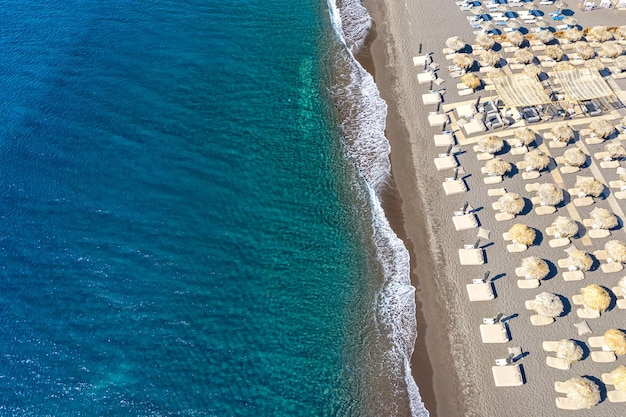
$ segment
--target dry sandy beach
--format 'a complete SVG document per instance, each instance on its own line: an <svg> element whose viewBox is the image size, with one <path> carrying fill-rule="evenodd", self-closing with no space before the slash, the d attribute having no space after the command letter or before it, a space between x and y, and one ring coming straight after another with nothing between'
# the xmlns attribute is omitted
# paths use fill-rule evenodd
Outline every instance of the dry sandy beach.
<svg viewBox="0 0 626 417"><path fill-rule="evenodd" d="M567 415L608 416L626 415L626 405L603 400L597 407L582 411L558 410L555 404L554 382L585 375L596 377L626 363L622 356L615 363L595 363L588 357L567 370L548 368L541 341L570 338L587 343L587 336L598 336L611 327L624 328L625 312L614 307L600 318L587 320L594 333L580 337L573 324L581 321L573 304L568 314L549 326L532 326L523 303L543 291L560 294L570 300L586 285L596 283L611 289L626 272L605 274L597 267L586 273L585 281L565 282L556 267L538 289L518 289L514 270L525 256L536 256L556 262L566 256L562 248L549 248L545 231L556 215L577 215L584 220L594 207L614 208L617 200L599 199L591 207L561 207L554 216L538 216L530 213L508 222L496 222L491 204L496 199L488 196L487 189L480 171L485 161L478 161L471 146L463 146L456 158L469 176L466 181L470 192L446 197L441 185L451 171L437 172L432 159L443 150L434 146L433 136L442 129L428 126L427 115L435 107L422 105L421 94L428 92L428 85L419 85L415 76L422 70L414 67L411 57L432 52L434 60L444 68L448 63L441 52L447 38L457 34L472 44L475 37L466 16L452 0L402 3L366 1L366 5L375 22L375 37L370 49L372 66L365 63L374 73L381 95L388 103L387 135L392 147L391 157L394 183L386 195L384 205L392 226L408 247L412 260L412 281L417 290L418 336L411 366L424 401L432 416L563 416ZM487 264L479 266L460 266L457 250L476 240L476 230L457 232L452 223L453 212L459 210L467 200L475 209L482 227L491 230L491 243L485 247ZM495 388L491 370L495 359L507 357L507 347L520 346L525 354L517 363L522 363L526 383L519 387ZM518 221L537 229L541 242L522 253L508 253L502 234ZM493 317L499 313L512 317L507 322L513 340L504 344L482 344L478 327L484 317ZM523 181L519 172L498 185L530 199L533 194L526 192L523 186L530 182L556 182L568 187L574 187L575 174L562 175L553 167L535 181ZM579 24L584 27L600 24L618 26L626 23L626 11L600 10L585 13L572 6ZM481 278L487 270L491 272L497 297L494 301L469 303L465 286L475 278ZM591 253L611 239L626 240L623 226L607 239L578 238L573 240L577 247ZM437 88L445 88L444 104L489 97L489 91L480 91L466 98L459 97L453 82L449 80ZM606 182L617 179L615 169L599 171ZM570 124L577 130L588 127L589 119ZM603 145L585 145L589 154L603 150ZM508 154L501 156L510 162L518 162L522 157ZM564 151L544 148L554 159ZM580 175L592 175L597 169L586 168ZM624 117L626 109L616 111L614 117ZM537 125L529 126L538 131Z"/></svg>

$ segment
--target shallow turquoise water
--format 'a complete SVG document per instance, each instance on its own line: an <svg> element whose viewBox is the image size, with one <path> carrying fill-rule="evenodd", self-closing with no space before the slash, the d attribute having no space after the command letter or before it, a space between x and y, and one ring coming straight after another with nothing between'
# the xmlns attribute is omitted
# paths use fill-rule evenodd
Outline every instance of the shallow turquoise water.
<svg viewBox="0 0 626 417"><path fill-rule="evenodd" d="M324 59L329 41L326 4L301 0L268 4L260 1L174 1L50 2L0 2L0 220L0 343L0 415L363 415L359 369L355 369L361 312L368 307L371 262L364 246L359 204L351 189L355 174L344 159L328 93Z"/></svg>

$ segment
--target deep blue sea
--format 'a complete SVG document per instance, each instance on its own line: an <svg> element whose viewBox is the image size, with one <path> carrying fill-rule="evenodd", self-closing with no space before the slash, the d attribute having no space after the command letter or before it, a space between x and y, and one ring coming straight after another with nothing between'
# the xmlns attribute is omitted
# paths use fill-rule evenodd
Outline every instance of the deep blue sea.
<svg viewBox="0 0 626 417"><path fill-rule="evenodd" d="M369 187L349 156L336 98L339 75L332 64L343 50L330 21L328 3L317 0L189 0L185 1L1 0L0 9L0 416L141 416L146 415L263 416L383 415L378 410L407 410L406 375L388 375L406 367L393 354L393 328L381 321L381 289L387 281L378 254Z"/></svg>

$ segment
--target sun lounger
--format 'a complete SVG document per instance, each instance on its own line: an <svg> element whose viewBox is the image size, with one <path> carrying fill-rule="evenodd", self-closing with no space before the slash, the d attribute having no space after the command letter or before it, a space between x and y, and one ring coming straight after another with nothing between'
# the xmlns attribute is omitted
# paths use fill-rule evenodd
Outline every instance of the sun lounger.
<svg viewBox="0 0 626 417"><path fill-rule="evenodd" d="M609 402L616 403L626 402L626 391L620 390L615 390L611 391L607 391L607 399Z"/></svg>
<svg viewBox="0 0 626 417"><path fill-rule="evenodd" d="M620 180L611 180L613 181L609 181L609 185L611 189L612 188L622 190L626 189L626 183Z"/></svg>
<svg viewBox="0 0 626 417"><path fill-rule="evenodd" d="M460 179L455 180L453 178L452 181L446 181L442 183L444 191L447 196L462 193L467 191L467 186L464 180Z"/></svg>
<svg viewBox="0 0 626 417"><path fill-rule="evenodd" d="M559 171L563 174L569 174L578 172L580 169L579 167L571 166L561 166L560 168L559 166Z"/></svg>
<svg viewBox="0 0 626 417"><path fill-rule="evenodd" d="M458 166L458 163L456 159L453 155L449 155L445 156L441 156L434 159L435 166L438 171L452 169Z"/></svg>
<svg viewBox="0 0 626 417"><path fill-rule="evenodd" d="M616 168L620 166L620 162L616 160L611 160L613 161L601 161L599 164L601 168L606 169L612 169Z"/></svg>
<svg viewBox="0 0 626 417"><path fill-rule="evenodd" d="M529 246L517 243L507 244L507 251L510 253L517 253L525 251L529 248L527 247Z"/></svg>
<svg viewBox="0 0 626 417"><path fill-rule="evenodd" d="M611 233L609 230L601 229L592 229L587 231L587 235L591 238L596 239L605 238L611 235Z"/></svg>
<svg viewBox="0 0 626 417"><path fill-rule="evenodd" d="M600 317L600 313L599 311L588 308L578 308L576 311L577 316L581 318L588 319L595 319Z"/></svg>
<svg viewBox="0 0 626 417"><path fill-rule="evenodd" d="M565 281L576 281L583 280L585 277L584 272L579 270L575 270L573 271L567 271L563 272L562 276L564 280Z"/></svg>
<svg viewBox="0 0 626 417"><path fill-rule="evenodd" d="M583 336L586 334L592 333L592 332L588 324L584 319L583 321L574 324L574 326L577 330L579 336Z"/></svg>
<svg viewBox="0 0 626 417"><path fill-rule="evenodd" d="M487 129L486 128L484 124L481 120L477 119L473 119L473 120L463 125L463 129L467 135L470 135L478 133L483 132Z"/></svg>
<svg viewBox="0 0 626 417"><path fill-rule="evenodd" d="M553 148L563 148L567 146L567 143L559 141L554 141L554 140L548 142L548 147ZM545 67L550 67L554 66L554 62L542 62L541 65Z"/></svg>
<svg viewBox="0 0 626 417"><path fill-rule="evenodd" d="M489 160L494 158L494 155L490 153L477 153L477 160L482 161L484 161ZM484 175L485 173L484 171L481 167L481 173L482 171Z"/></svg>
<svg viewBox="0 0 626 417"><path fill-rule="evenodd" d="M572 303L575 305L581 306L584 305L584 302L581 294L576 294L572 296Z"/></svg>
<svg viewBox="0 0 626 417"><path fill-rule="evenodd" d="M459 118L463 117L468 118L473 117L477 112L476 106L472 104L464 104L456 107L456 111L457 115Z"/></svg>
<svg viewBox="0 0 626 417"><path fill-rule="evenodd" d="M533 326L542 326L552 324L555 320L554 318L542 316L540 315L534 315L530 316L530 321Z"/></svg>
<svg viewBox="0 0 626 417"><path fill-rule="evenodd" d="M557 349L558 345L558 341L543 341L542 346L543 350L547 352L555 352Z"/></svg>
<svg viewBox="0 0 626 417"><path fill-rule="evenodd" d="M588 338L588 343L590 347L597 348L602 348L604 341L603 336L592 336Z"/></svg>
<svg viewBox="0 0 626 417"><path fill-rule="evenodd" d="M501 366L493 366L492 371L496 387L509 387L520 386L524 384L524 381L522 376L521 365L517 365Z"/></svg>
<svg viewBox="0 0 626 417"><path fill-rule="evenodd" d="M623 270L623 266L621 263L615 262L611 262L603 264L600 267L603 273L612 273L619 272Z"/></svg>
<svg viewBox="0 0 626 417"><path fill-rule="evenodd" d="M562 381L555 381L554 386L554 388L557 393L566 394L567 392L566 383ZM556 343L558 342L553 342Z"/></svg>
<svg viewBox="0 0 626 417"><path fill-rule="evenodd" d="M533 183L531 184L526 184L525 187L524 187L527 192L535 192L540 189L541 184L539 183Z"/></svg>
<svg viewBox="0 0 626 417"><path fill-rule="evenodd" d="M460 216L453 216L452 220L456 230L458 231L469 230L478 227L478 219L474 213L470 213Z"/></svg>
<svg viewBox="0 0 626 417"><path fill-rule="evenodd" d="M536 171L531 171L529 172L522 172L522 178L525 180L531 180L539 178L541 176L540 172Z"/></svg>
<svg viewBox="0 0 626 417"><path fill-rule="evenodd" d="M613 378L611 373L602 373L601 376L601 381L606 384L609 385L614 385L614 383Z"/></svg>
<svg viewBox="0 0 626 417"><path fill-rule="evenodd" d="M577 404L575 400L573 398L561 397L557 397L556 400L556 404L557 408L565 410L579 410L580 408Z"/></svg>
<svg viewBox="0 0 626 417"><path fill-rule="evenodd" d="M613 194L615 198L619 200L623 200L626 199L626 191L618 191Z"/></svg>
<svg viewBox="0 0 626 417"><path fill-rule="evenodd" d="M525 303L525 308L528 310L534 310L535 305L534 300L526 300Z"/></svg>
<svg viewBox="0 0 626 417"><path fill-rule="evenodd" d="M483 250L478 248L474 249L469 249L463 248L465 249L459 249L459 256L461 265L480 265L484 264L484 255Z"/></svg>
<svg viewBox="0 0 626 417"><path fill-rule="evenodd" d="M546 356L546 364L551 367L556 369L565 370L569 370L571 366L570 362L564 359L550 356Z"/></svg>
<svg viewBox="0 0 626 417"><path fill-rule="evenodd" d="M488 324L481 324L480 327L481 338L483 343L505 343L509 341L509 338L505 327L503 323L499 322L500 323Z"/></svg>
<svg viewBox="0 0 626 417"><path fill-rule="evenodd" d="M594 200L593 198L589 196L584 196L586 197L581 197L573 199L573 202L574 206L579 207L585 207L594 204Z"/></svg>
<svg viewBox="0 0 626 417"><path fill-rule="evenodd" d="M622 298L621 298L617 300L616 304L619 310L620 309L626 309L626 299Z"/></svg>
<svg viewBox="0 0 626 417"><path fill-rule="evenodd" d="M471 284L467 284L466 287L470 301L489 301L495 299L494 295L493 288L491 283L473 283Z"/></svg>
<svg viewBox="0 0 626 417"><path fill-rule="evenodd" d="M593 351L590 353L591 359L593 362L602 363L610 363L614 362L618 359L617 358L614 352L610 351Z"/></svg>
<svg viewBox="0 0 626 417"><path fill-rule="evenodd" d="M493 197L499 197L505 194L506 193L506 189L504 188L491 188L493 189L488 189L488 196Z"/></svg>
<svg viewBox="0 0 626 417"><path fill-rule="evenodd" d="M501 176L488 176L484 178L483 181L485 184L490 185L501 183L503 181L503 177Z"/></svg>
<svg viewBox="0 0 626 417"><path fill-rule="evenodd" d="M552 214L556 212L556 208L553 206L539 206L534 209L536 215L548 215Z"/></svg>
<svg viewBox="0 0 626 417"><path fill-rule="evenodd" d="M413 59L414 66L422 66L422 67L430 63L431 61L431 56L429 53L428 55L415 56Z"/></svg>
<svg viewBox="0 0 626 417"><path fill-rule="evenodd" d="M419 84L424 84L429 83L435 80L436 76L434 72L430 71L428 71L417 74L417 79Z"/></svg>
<svg viewBox="0 0 626 417"><path fill-rule="evenodd" d="M607 260L609 256L607 251L605 250L597 250L593 252L594 257L601 261L605 261Z"/></svg>
<svg viewBox="0 0 626 417"><path fill-rule="evenodd" d="M557 260L557 265L561 268L565 269L569 269L571 265L571 260L570 262L569 258L563 258Z"/></svg>
<svg viewBox="0 0 626 417"><path fill-rule="evenodd" d="M422 94L422 96L423 104L426 105L437 104L441 102L441 95L438 93L424 93L426 94Z"/></svg>
<svg viewBox="0 0 626 417"><path fill-rule="evenodd" d="M435 113L433 114L429 114L428 119L429 123L431 127L437 127L445 125L449 120L448 116L445 114L439 114Z"/></svg>
<svg viewBox="0 0 626 417"><path fill-rule="evenodd" d="M495 217L496 221L506 221L511 220L515 218L515 215L508 213L496 213Z"/></svg>
<svg viewBox="0 0 626 417"><path fill-rule="evenodd" d="M538 279L519 279L518 281L517 279L517 284L518 288L523 289L532 289L536 288L540 286L540 283Z"/></svg>
<svg viewBox="0 0 626 417"><path fill-rule="evenodd" d="M570 243L570 239L568 238L559 238L555 239L552 239L548 241L549 246L553 248L562 247L567 245Z"/></svg>
<svg viewBox="0 0 626 417"><path fill-rule="evenodd" d="M452 145L455 143L454 136L451 132L444 132L446 133L438 134L434 135L434 140L435 146L440 147L446 147Z"/></svg>
<svg viewBox="0 0 626 417"><path fill-rule="evenodd" d="M474 90L469 88L467 88L465 89L459 90L458 93L459 96L466 96L470 95L474 93Z"/></svg>

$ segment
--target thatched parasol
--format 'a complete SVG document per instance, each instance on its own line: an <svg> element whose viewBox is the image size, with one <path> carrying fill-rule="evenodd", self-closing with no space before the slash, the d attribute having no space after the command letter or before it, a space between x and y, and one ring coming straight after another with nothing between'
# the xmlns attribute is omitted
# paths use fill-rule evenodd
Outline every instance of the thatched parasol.
<svg viewBox="0 0 626 417"><path fill-rule="evenodd" d="M553 68L555 71L559 71L570 70L575 68L573 64L571 62L567 61L560 61L555 64Z"/></svg>
<svg viewBox="0 0 626 417"><path fill-rule="evenodd" d="M604 208L599 207L595 207L590 213L590 218L592 219L594 227L600 229L608 230L613 228L618 225L618 220L615 214Z"/></svg>
<svg viewBox="0 0 626 417"><path fill-rule="evenodd" d="M573 42L579 41L583 36L583 32L576 27L575 27L565 30L564 35L565 39L570 41Z"/></svg>
<svg viewBox="0 0 626 417"><path fill-rule="evenodd" d="M529 63L534 59L534 55L530 50L526 49L520 49L516 51L515 50L514 56L513 54L514 59L521 63L525 64Z"/></svg>
<svg viewBox="0 0 626 417"><path fill-rule="evenodd" d="M467 73L460 77L461 82L463 83L469 88L474 90L481 86L481 81L479 77L472 73Z"/></svg>
<svg viewBox="0 0 626 417"><path fill-rule="evenodd" d="M501 59L501 55L495 51L489 50L484 53L479 57L479 61L482 66L495 66L499 63Z"/></svg>
<svg viewBox="0 0 626 417"><path fill-rule="evenodd" d="M613 125L608 120L601 118L603 119L597 119L592 121L589 125L589 129L591 129L597 136L601 138L605 138L611 135L615 129Z"/></svg>
<svg viewBox="0 0 626 417"><path fill-rule="evenodd" d="M543 30L536 34L536 38L542 42L542 43L546 44L554 40L555 36L554 35L551 31L547 30Z"/></svg>
<svg viewBox="0 0 626 417"><path fill-rule="evenodd" d="M481 15L485 13L486 13L486 8L482 6L474 6L469 9L470 12L475 15Z"/></svg>
<svg viewBox="0 0 626 417"><path fill-rule="evenodd" d="M492 21L484 21L480 23L480 27L486 32L487 32L491 31L495 29L495 23Z"/></svg>
<svg viewBox="0 0 626 417"><path fill-rule="evenodd" d="M563 155L563 162L567 165L572 166L579 167L585 164L587 159L587 155L578 147L574 147L566 150Z"/></svg>
<svg viewBox="0 0 626 417"><path fill-rule="evenodd" d="M620 56L616 58L615 63L617 67L620 71L625 71L626 69L626 56Z"/></svg>
<svg viewBox="0 0 626 417"><path fill-rule="evenodd" d="M567 142L575 137L574 130L566 123L559 123L552 128L551 131L556 140L563 142Z"/></svg>
<svg viewBox="0 0 626 417"><path fill-rule="evenodd" d="M465 48L466 44L466 43L463 39L458 36L454 36L449 38L446 40L446 46L450 48L455 51L459 51Z"/></svg>
<svg viewBox="0 0 626 417"><path fill-rule="evenodd" d="M509 230L509 234L512 238L513 242L528 246L532 245L535 240L536 234L535 230L533 228L529 228L527 225L518 223L513 225Z"/></svg>
<svg viewBox="0 0 626 417"><path fill-rule="evenodd" d="M622 263L626 263L626 243L619 240L610 240L605 243L604 247L609 257L612 261Z"/></svg>
<svg viewBox="0 0 626 417"><path fill-rule="evenodd" d="M514 29L519 29L522 25L522 24L519 20L515 19L510 19L506 22L506 26L511 28Z"/></svg>
<svg viewBox="0 0 626 417"><path fill-rule="evenodd" d="M572 16L567 16L563 19L563 23L571 27L577 24L577 19Z"/></svg>
<svg viewBox="0 0 626 417"><path fill-rule="evenodd" d="M563 199L563 191L558 187L554 184L550 183L541 184L536 194L539 199L542 206L555 206L560 203Z"/></svg>
<svg viewBox="0 0 626 417"><path fill-rule="evenodd" d="M585 252L581 250L576 249L571 252L568 258L569 260L569 264L579 270L584 271L589 271L593 264L593 260L590 255Z"/></svg>
<svg viewBox="0 0 626 417"><path fill-rule="evenodd" d="M610 155L612 159L618 159L623 157L626 156L626 148L619 142L610 142L605 145L605 149Z"/></svg>
<svg viewBox="0 0 626 417"><path fill-rule="evenodd" d="M568 339L562 339L557 343L556 354L558 358L564 359L571 363L580 361L583 356L583 351L581 347L577 343L572 340Z"/></svg>
<svg viewBox="0 0 626 417"><path fill-rule="evenodd" d="M541 171L549 165L550 161L550 157L545 153L537 149L536 149L529 152L524 155L524 160L526 163L528 168L532 170Z"/></svg>
<svg viewBox="0 0 626 417"><path fill-rule="evenodd" d="M507 34L506 37L509 42L516 46L520 46L524 41L524 37L521 32L517 31L514 31Z"/></svg>
<svg viewBox="0 0 626 417"><path fill-rule="evenodd" d="M488 73L489 77L491 78L506 77L507 75L502 69L498 68L492 68Z"/></svg>
<svg viewBox="0 0 626 417"><path fill-rule="evenodd" d="M524 66L523 71L526 74L533 76L537 76L542 73L542 68L534 63L531 63Z"/></svg>
<svg viewBox="0 0 626 417"><path fill-rule="evenodd" d="M559 61L563 58L564 54L561 48L557 45L548 45L545 50L545 54L549 57L557 61Z"/></svg>
<svg viewBox="0 0 626 417"><path fill-rule="evenodd" d="M522 259L521 266L520 268L522 272L526 279L543 279L548 275L549 271L549 267L545 260L540 258L531 256L526 258Z"/></svg>
<svg viewBox="0 0 626 417"><path fill-rule="evenodd" d="M555 229L555 237L560 238L568 238L577 235L578 231L578 223L573 219L569 217L561 216L557 216L552 224Z"/></svg>
<svg viewBox="0 0 626 417"><path fill-rule="evenodd" d="M611 301L610 295L608 291L598 285L594 284L591 284L581 289L581 294L584 304L587 308L601 312L607 310L610 305Z"/></svg>
<svg viewBox="0 0 626 417"><path fill-rule="evenodd" d="M527 127L521 127L516 130L514 134L514 138L522 144L525 145L529 145L535 141L536 135L535 131Z"/></svg>
<svg viewBox="0 0 626 417"><path fill-rule="evenodd" d="M580 192L586 196L599 197L603 193L604 189L604 185L593 177L581 176L577 176L575 187L580 189Z"/></svg>
<svg viewBox="0 0 626 417"><path fill-rule="evenodd" d="M577 42L576 45L576 51L581 58L585 60L591 59L591 58L595 57L595 52L594 48L590 46L587 42Z"/></svg>
<svg viewBox="0 0 626 417"><path fill-rule="evenodd" d="M554 318L559 316L564 312L564 307L560 297L555 294L546 292L542 292L535 297L533 301L533 309L540 315L544 317L549 317Z"/></svg>
<svg viewBox="0 0 626 417"><path fill-rule="evenodd" d="M612 382L616 389L620 391L626 391L626 366L621 365L611 372L611 376Z"/></svg>
<svg viewBox="0 0 626 417"><path fill-rule="evenodd" d="M615 39L611 31L609 31L607 26L593 26L588 32L586 36L587 39L593 41L605 42Z"/></svg>
<svg viewBox="0 0 626 417"><path fill-rule="evenodd" d="M624 48L619 44L615 42L606 42L600 47L599 55L610 58L616 58L624 53Z"/></svg>
<svg viewBox="0 0 626 417"><path fill-rule="evenodd" d="M544 20L537 20L535 24L538 27L542 29L546 29L550 27L550 23L548 21ZM544 32L548 32L550 31L544 30L543 30L539 33Z"/></svg>
<svg viewBox="0 0 626 417"><path fill-rule="evenodd" d="M516 215L520 213L523 209L525 205L524 199L518 193L506 193L498 199L498 204L499 202L501 212Z"/></svg>
<svg viewBox="0 0 626 417"><path fill-rule="evenodd" d="M592 381L588 379L580 377L574 377L565 382L566 395L574 401L578 409L590 409L599 403L601 398L600 395L600 391L598 385Z"/></svg>
<svg viewBox="0 0 626 417"><path fill-rule="evenodd" d="M618 285L622 291L622 294L626 295L626 275L619 280Z"/></svg>
<svg viewBox="0 0 626 417"><path fill-rule="evenodd" d="M498 176L502 176L509 172L512 168L510 163L500 158L495 158L486 162L485 167L488 175Z"/></svg>
<svg viewBox="0 0 626 417"><path fill-rule="evenodd" d="M497 136L490 136L480 139L477 144L478 148L481 152L489 153L493 154L499 152L503 147L504 143L503 139Z"/></svg>
<svg viewBox="0 0 626 417"><path fill-rule="evenodd" d="M616 29L614 33L615 36L623 40L624 39L626 39L626 25L623 25Z"/></svg>
<svg viewBox="0 0 626 417"><path fill-rule="evenodd" d="M495 44L495 40L490 36L484 33L481 33L476 36L475 41L478 45L485 49L491 49Z"/></svg>
<svg viewBox="0 0 626 417"><path fill-rule="evenodd" d="M616 329L608 329L603 336L603 344L616 354L619 355L626 355L626 335L623 331Z"/></svg>
<svg viewBox="0 0 626 417"><path fill-rule="evenodd" d="M472 56L468 54L462 53L458 53L460 54L455 54L453 57L453 64L458 67L466 69L472 67L474 60Z"/></svg>

